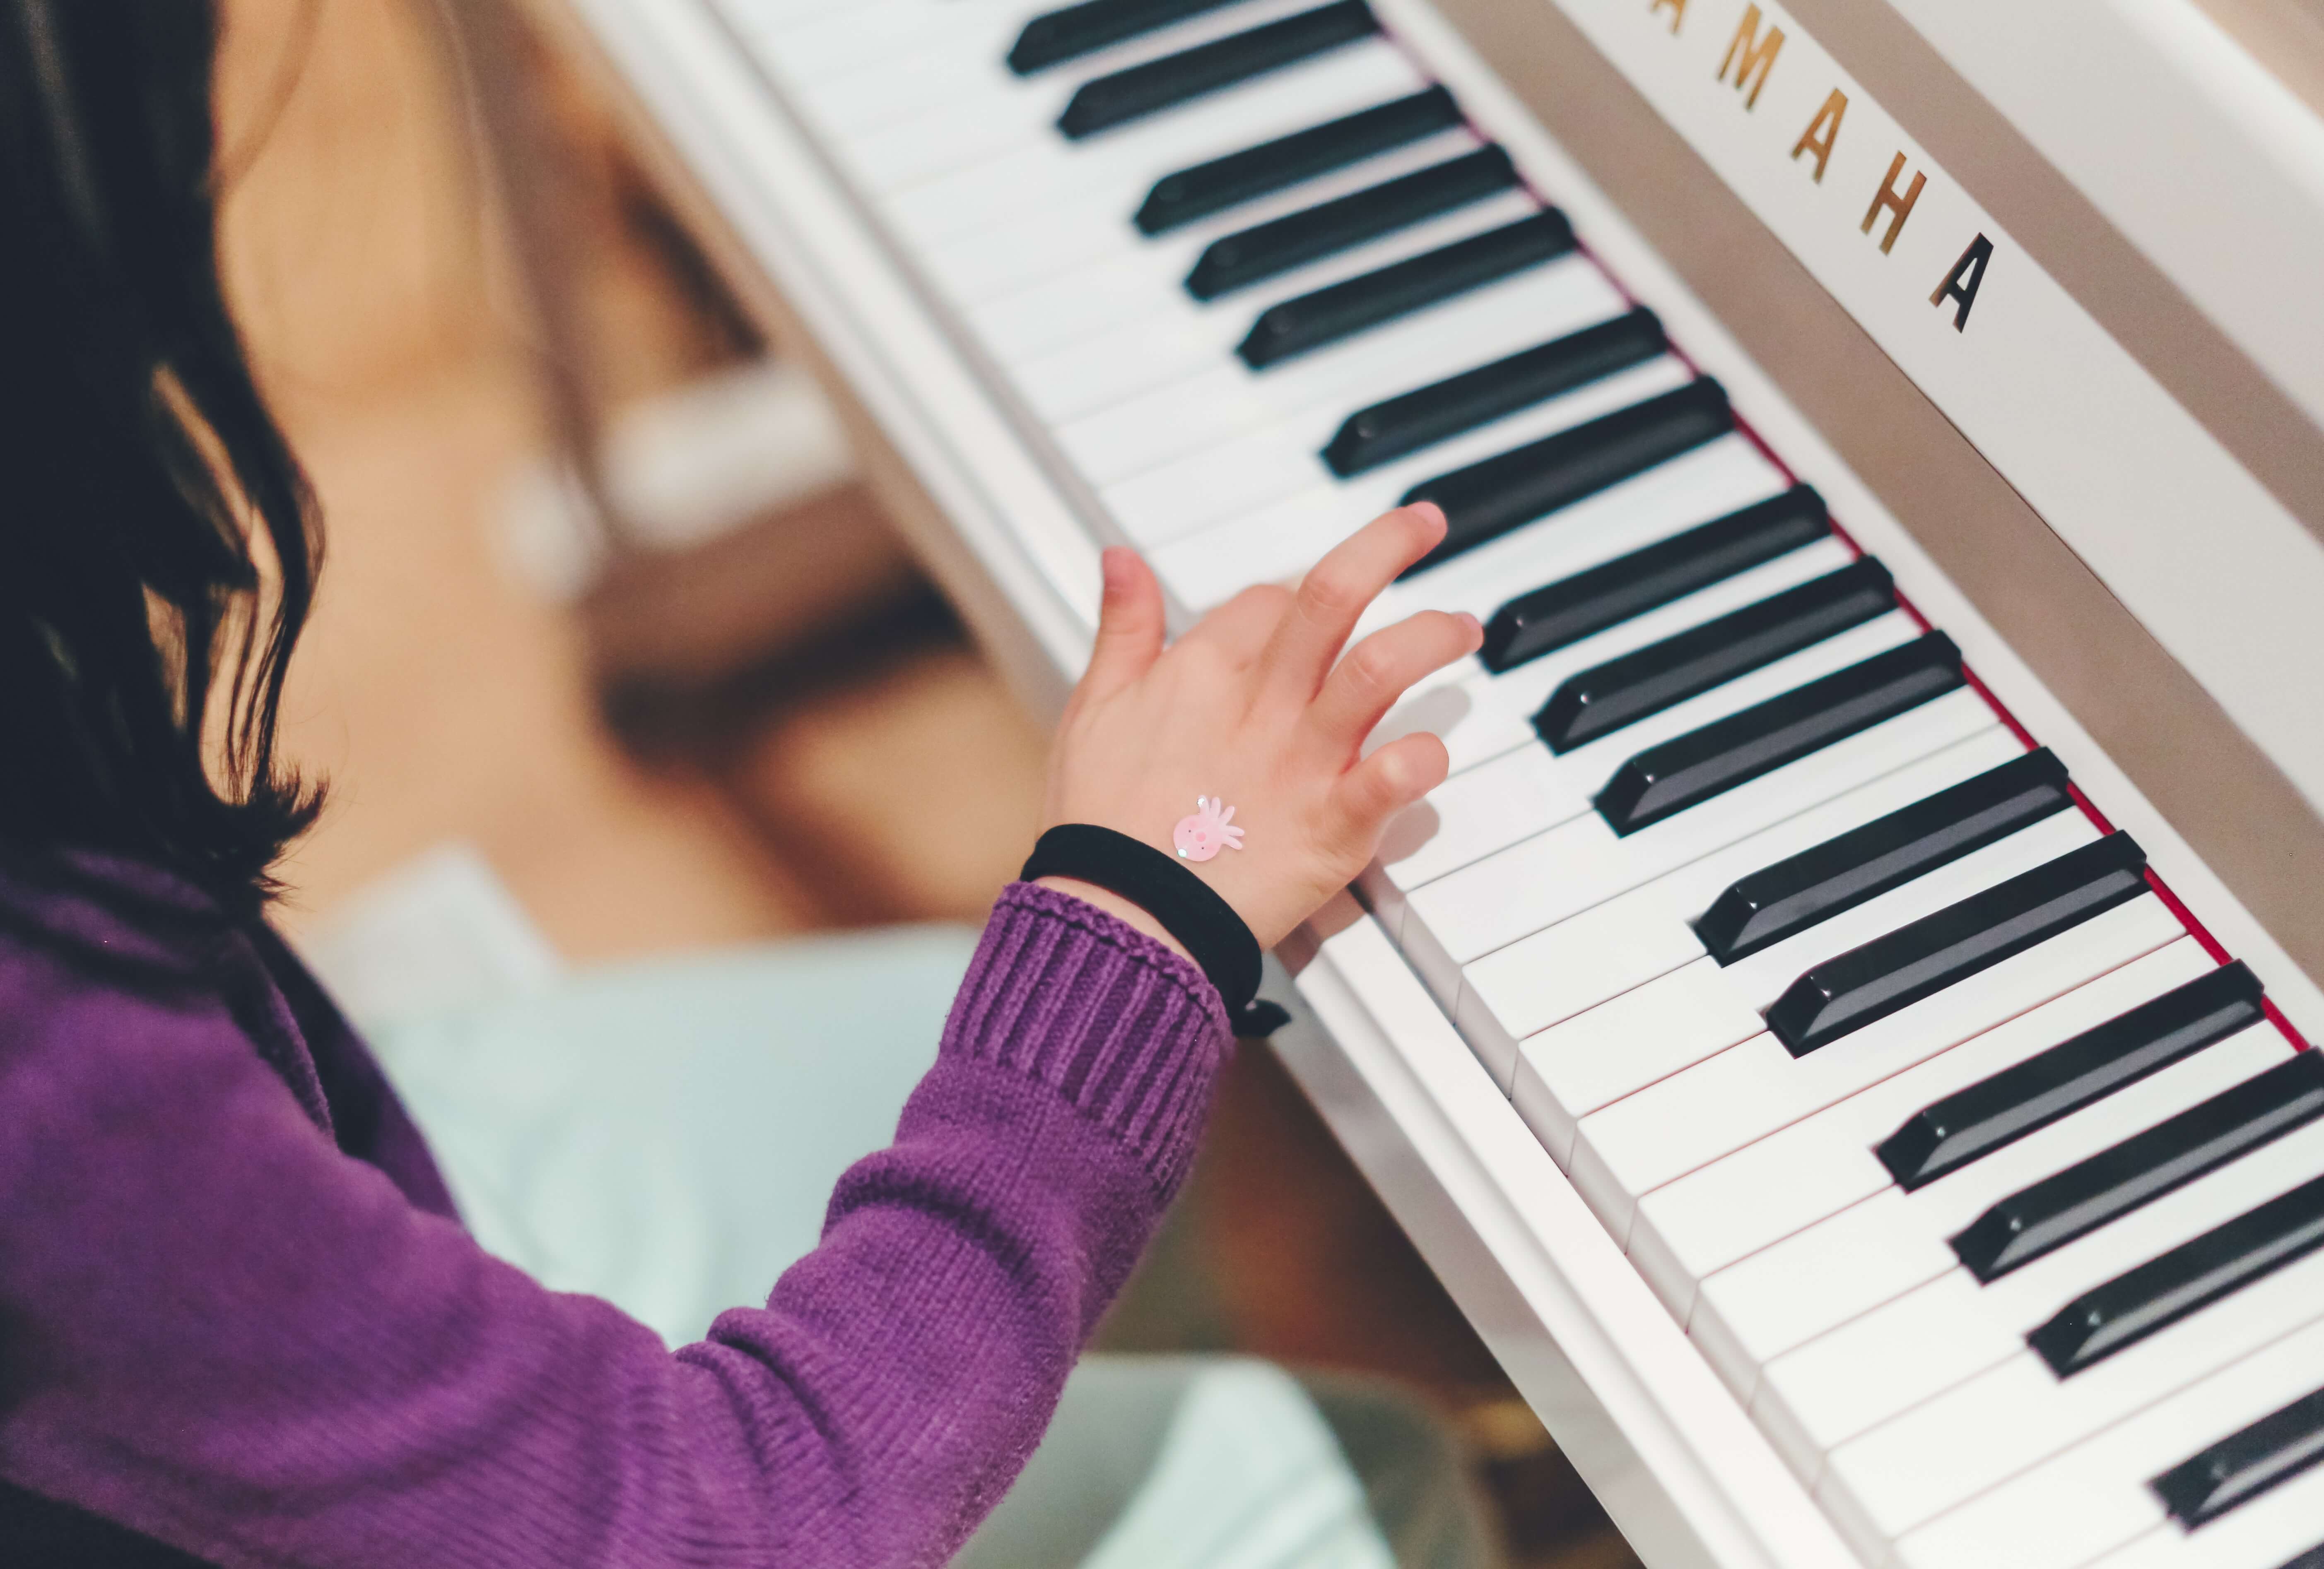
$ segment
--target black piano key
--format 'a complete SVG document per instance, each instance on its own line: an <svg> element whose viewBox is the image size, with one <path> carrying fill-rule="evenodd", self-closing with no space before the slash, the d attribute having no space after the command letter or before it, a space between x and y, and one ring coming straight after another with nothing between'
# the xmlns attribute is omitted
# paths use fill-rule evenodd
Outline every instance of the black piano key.
<svg viewBox="0 0 2324 1569"><path fill-rule="evenodd" d="M1018 75L1029 75L1065 60L1079 57L1200 14L1221 8L1233 0L1090 0L1036 16L1026 23L1006 59L1010 68Z"/></svg>
<svg viewBox="0 0 2324 1569"><path fill-rule="evenodd" d="M1660 323L1653 312L1640 306L1622 316L1356 412L1344 422L1320 455L1335 475L1349 477L1651 359L1668 346Z"/></svg>
<svg viewBox="0 0 2324 1569"><path fill-rule="evenodd" d="M2278 1569L2324 1569L2324 1543L2320 1543L2316 1546L2304 1551L2278 1567Z"/></svg>
<svg viewBox="0 0 2324 1569"><path fill-rule="evenodd" d="M2190 1531L2324 1462L2324 1389L2310 1393L2215 1444L2152 1480L2149 1485L2170 1515Z"/></svg>
<svg viewBox="0 0 2324 1569"><path fill-rule="evenodd" d="M1163 176L1152 187L1133 220L1139 231L1150 237L1462 124L1462 114L1448 90L1441 86Z"/></svg>
<svg viewBox="0 0 2324 1569"><path fill-rule="evenodd" d="M1204 251L1185 281L1188 293L1197 299L1209 300L1517 186L1517 174L1505 149L1490 146L1218 239Z"/></svg>
<svg viewBox="0 0 2324 1569"><path fill-rule="evenodd" d="M1990 1281L2324 1115L2324 1055L2303 1053L1996 1204L1950 1242L1956 1255L1981 1281Z"/></svg>
<svg viewBox="0 0 2324 1569"><path fill-rule="evenodd" d="M2022 757L1741 878L1721 894L1694 928L1709 953L1724 967L2072 805L2064 766L2044 749Z"/></svg>
<svg viewBox="0 0 2324 1569"><path fill-rule="evenodd" d="M1596 809L1618 836L1628 834L1963 685L1959 650L1944 634L1932 633L1640 753L1624 765L1595 799Z"/></svg>
<svg viewBox="0 0 2324 1569"><path fill-rule="evenodd" d="M1554 753L1563 753L1890 610L1896 603L1891 576L1877 560L1867 557L1832 573L1576 674L1560 685L1532 720L1536 732Z"/></svg>
<svg viewBox="0 0 2324 1569"><path fill-rule="evenodd" d="M1734 421L1723 389L1711 379L1700 378L1688 385L1473 464L1425 480L1404 493L1399 505L1430 500L1445 512L1449 530L1440 545L1405 573L1411 576L1533 520L1637 475L1731 431Z"/></svg>
<svg viewBox="0 0 2324 1569"><path fill-rule="evenodd" d="M1804 1056L2148 891L2143 852L2128 834L2116 832L1812 968L1788 988L1766 1014L1769 1028L1794 1057Z"/></svg>
<svg viewBox="0 0 2324 1569"><path fill-rule="evenodd" d="M1235 352L1250 368L1259 370L1570 252L1575 241L1564 215L1550 208L1536 215L1273 306L1260 315Z"/></svg>
<svg viewBox="0 0 2324 1569"><path fill-rule="evenodd" d="M1911 1191L2263 1020L2261 984L2246 964L2236 960L1920 1111L1876 1148L1876 1153L1903 1188Z"/></svg>
<svg viewBox="0 0 2324 1569"><path fill-rule="evenodd" d="M1489 619L1480 656L1488 669L1499 674L1829 536L1831 525L1822 498L1811 487L1802 485L1771 499L1511 600Z"/></svg>
<svg viewBox="0 0 2324 1569"><path fill-rule="evenodd" d="M1340 1L1086 81L1073 96L1056 123L1062 134L1076 140L1280 69L1375 33L1379 24L1364 0Z"/></svg>
<svg viewBox="0 0 2324 1569"><path fill-rule="evenodd" d="M2061 1379L2078 1373L2234 1292L2324 1248L2324 1179L2313 1179L2156 1257L2080 1297L2027 1335L2028 1343Z"/></svg>

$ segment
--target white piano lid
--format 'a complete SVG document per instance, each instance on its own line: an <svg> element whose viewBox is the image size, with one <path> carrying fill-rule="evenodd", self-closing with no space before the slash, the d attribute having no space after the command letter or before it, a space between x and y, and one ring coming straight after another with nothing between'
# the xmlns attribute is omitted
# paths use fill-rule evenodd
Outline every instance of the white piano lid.
<svg viewBox="0 0 2324 1569"><path fill-rule="evenodd" d="M1645 0L1637 7L1547 0L1576 26L2185 669L2319 812L2324 812L2324 733L2315 726L2316 672L2324 671L2324 542L2218 434L2241 440L2256 422L2213 398L2207 424L2089 307L1817 36L1817 23L1889 79L1890 94L1924 121L1937 109L1897 74L1900 44L1930 53L1923 71L1950 70L1898 8L1827 0ZM2221 330L2219 353L2246 367L2249 394L2282 400L2282 434L2300 450L2254 454L2279 469L2324 445L2319 425ZM1932 127L1976 164L1983 136L2009 135L2045 163L2003 109L1954 99ZM2288 260L2263 280L2319 346L2318 365L2304 368L2324 408L2324 324ZM2058 79L2090 75L2089 65L2044 26L2027 47ZM2114 40L2135 39L2111 0L2056 0ZM2113 243L2131 266L2153 266L2119 235L2050 234L2042 211L2019 215L2050 244ZM2216 249L2291 257L2300 237L2223 238L2216 224L2207 233ZM2273 78L2249 73L2315 133L2324 172L2324 127ZM1429 30L1423 0L1373 0L1404 29ZM2324 256L2324 190L2299 197L2319 234L2302 254ZM2181 82L2152 88L2195 115L2203 99ZM1811 156L1816 126L1836 127L1845 114L1826 161ZM1521 124L1492 115L1486 122L1515 147L1528 141ZM2131 106L2094 87L2098 112L2129 115ZM2059 261L2077 268L2105 258L2070 249ZM1991 0L1966 0L1978 16L1993 16ZM2190 25L2209 23L2178 2Z"/></svg>
<svg viewBox="0 0 2324 1569"><path fill-rule="evenodd" d="M2324 260L2324 111L2311 94L2324 94L2324 53L2292 52L2304 42L2324 52L2324 8L2304 0L2052 0L2032 6L1998 0L1886 0L1917 32L2319 427L2324 427L2324 314L2315 287ZM2273 63L2257 60L2246 44L2270 49Z"/></svg>

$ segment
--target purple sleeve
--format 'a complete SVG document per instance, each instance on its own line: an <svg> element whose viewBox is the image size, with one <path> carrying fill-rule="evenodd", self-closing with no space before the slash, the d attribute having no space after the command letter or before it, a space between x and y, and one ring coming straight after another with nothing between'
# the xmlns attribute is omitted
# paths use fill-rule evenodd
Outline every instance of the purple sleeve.
<svg viewBox="0 0 2324 1569"><path fill-rule="evenodd" d="M135 1002L45 960L0 963L0 1476L228 1565L487 1566L939 1564L1007 1488L1040 1436L1074 1357L1183 1179L1229 1038L1216 994L1185 960L1086 904L1022 884L1003 895L946 1028L937 1064L909 1100L892 1147L854 1166L835 1194L822 1245L779 1280L766 1306L722 1315L706 1341L676 1353L604 1302L551 1292L480 1252L453 1223L415 1211L378 1171L337 1154L220 1010Z"/></svg>

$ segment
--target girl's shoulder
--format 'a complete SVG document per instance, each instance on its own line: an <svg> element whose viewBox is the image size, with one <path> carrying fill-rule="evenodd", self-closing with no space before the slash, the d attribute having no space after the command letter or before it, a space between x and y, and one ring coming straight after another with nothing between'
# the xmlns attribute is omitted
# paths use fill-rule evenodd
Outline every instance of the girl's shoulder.
<svg viewBox="0 0 2324 1569"><path fill-rule="evenodd" d="M192 882L154 863L110 853L25 846L0 840L0 987L9 973L62 966L91 978L134 985L150 995L189 986L201 989L235 943L236 923L217 900Z"/></svg>

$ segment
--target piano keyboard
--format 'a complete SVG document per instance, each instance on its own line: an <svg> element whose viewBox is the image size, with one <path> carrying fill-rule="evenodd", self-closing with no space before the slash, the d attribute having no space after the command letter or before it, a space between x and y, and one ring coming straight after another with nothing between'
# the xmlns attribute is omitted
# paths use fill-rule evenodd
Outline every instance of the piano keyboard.
<svg viewBox="0 0 2324 1569"><path fill-rule="evenodd" d="M2146 866L2144 853L2010 714L1661 323L1360 0L1098 0L1042 14L1021 0L707 0L766 71L1018 410L1191 617L1251 584L1291 577L1380 509L1425 498L1446 510L1447 541L1389 592L1372 624L1425 608L1473 611L1488 624L1483 651L1409 697L1381 731L1443 735L1453 775L1394 830L1361 886L1370 911L1634 1267L1867 1564L1932 1569L2324 1565L2324 1063Z"/></svg>

